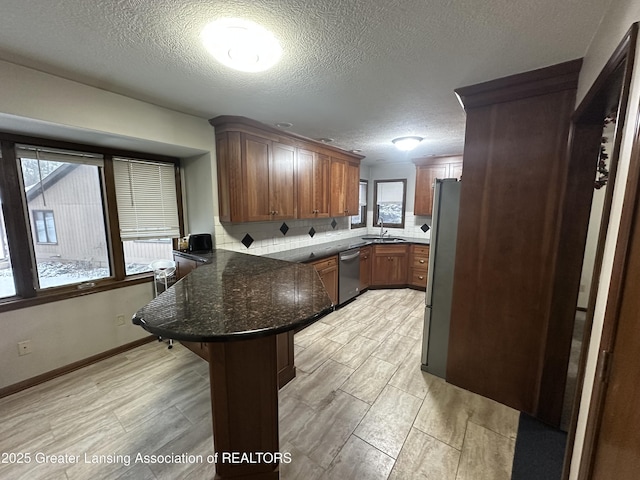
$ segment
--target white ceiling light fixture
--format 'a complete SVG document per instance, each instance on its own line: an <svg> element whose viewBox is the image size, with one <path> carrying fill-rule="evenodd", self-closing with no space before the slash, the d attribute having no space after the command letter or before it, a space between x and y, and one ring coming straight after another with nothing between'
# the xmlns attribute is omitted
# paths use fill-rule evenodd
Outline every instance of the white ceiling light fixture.
<svg viewBox="0 0 640 480"><path fill-rule="evenodd" d="M399 150L404 151L408 151L412 150L417 147L419 143L424 139L418 136L407 136L405 137L401 137L393 139L392 142Z"/></svg>
<svg viewBox="0 0 640 480"><path fill-rule="evenodd" d="M224 18L210 23L201 31L201 40L209 52L221 63L231 68L246 72L259 72L269 69L278 62L282 54L282 50L278 41L273 34L260 25L247 20L235 18Z"/></svg>

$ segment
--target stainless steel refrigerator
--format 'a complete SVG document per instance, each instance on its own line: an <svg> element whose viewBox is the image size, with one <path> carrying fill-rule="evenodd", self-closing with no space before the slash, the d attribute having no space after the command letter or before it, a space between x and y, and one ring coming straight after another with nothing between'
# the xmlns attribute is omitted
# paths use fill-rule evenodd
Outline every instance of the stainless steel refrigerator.
<svg viewBox="0 0 640 480"><path fill-rule="evenodd" d="M435 179L429 260L429 266L426 291L422 357L422 370L446 379L446 370L452 297L453 277L456 250L457 230L461 183L455 179Z"/></svg>

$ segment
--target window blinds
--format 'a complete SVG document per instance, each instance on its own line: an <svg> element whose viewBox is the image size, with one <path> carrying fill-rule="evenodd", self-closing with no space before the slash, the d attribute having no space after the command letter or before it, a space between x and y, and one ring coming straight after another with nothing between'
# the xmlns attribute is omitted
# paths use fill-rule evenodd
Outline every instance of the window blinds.
<svg viewBox="0 0 640 480"><path fill-rule="evenodd" d="M70 163L76 163L92 165L102 167L103 165L103 156L99 154L88 153L84 152L70 151L27 145L16 144L16 156L20 159L28 159L59 162Z"/></svg>
<svg viewBox="0 0 640 480"><path fill-rule="evenodd" d="M132 240L166 238L175 238L180 237L177 199L174 166L170 164L158 163L122 158L114 158L114 170L120 234L122 240Z"/></svg>

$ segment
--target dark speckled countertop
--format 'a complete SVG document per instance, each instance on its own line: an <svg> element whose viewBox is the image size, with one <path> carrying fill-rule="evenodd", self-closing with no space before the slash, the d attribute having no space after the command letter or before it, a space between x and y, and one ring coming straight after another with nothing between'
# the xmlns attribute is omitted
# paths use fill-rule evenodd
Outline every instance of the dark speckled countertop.
<svg viewBox="0 0 640 480"><path fill-rule="evenodd" d="M133 323L156 335L177 340L209 342L228 341L275 334L309 324L333 310L331 301L318 275L312 266L223 250L217 250L212 253L194 256L208 263L194 270L137 312L132 319Z"/></svg>
<svg viewBox="0 0 640 480"><path fill-rule="evenodd" d="M370 240L364 240L360 237L350 237L337 241L325 243L294 249L282 251L266 255L266 257L295 262L309 262L332 256L349 249L352 248L378 244ZM405 241L394 244L410 244L429 245L429 239L418 238L400 237Z"/></svg>

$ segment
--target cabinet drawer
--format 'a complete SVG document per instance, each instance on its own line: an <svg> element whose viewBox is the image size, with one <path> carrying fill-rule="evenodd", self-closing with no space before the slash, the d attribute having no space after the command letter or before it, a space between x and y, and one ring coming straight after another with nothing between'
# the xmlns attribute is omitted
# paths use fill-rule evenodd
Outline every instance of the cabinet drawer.
<svg viewBox="0 0 640 480"><path fill-rule="evenodd" d="M335 256L322 260L316 261L311 263L318 272L320 272L328 268L335 267L338 265L338 261L337 256Z"/></svg>
<svg viewBox="0 0 640 480"><path fill-rule="evenodd" d="M374 254L383 256L386 255L407 255L407 245L374 245Z"/></svg>
<svg viewBox="0 0 640 480"><path fill-rule="evenodd" d="M411 272L410 283L413 285L426 288L427 280L427 269L413 268L412 267Z"/></svg>
<svg viewBox="0 0 640 480"><path fill-rule="evenodd" d="M430 247L427 245L419 246L421 245L412 245L411 247L411 251L413 255L423 257L424 256L428 257L429 255Z"/></svg>
<svg viewBox="0 0 640 480"><path fill-rule="evenodd" d="M414 254L412 262L412 267L417 268L422 268L426 269L428 266L429 261L429 257L427 256L415 256Z"/></svg>

